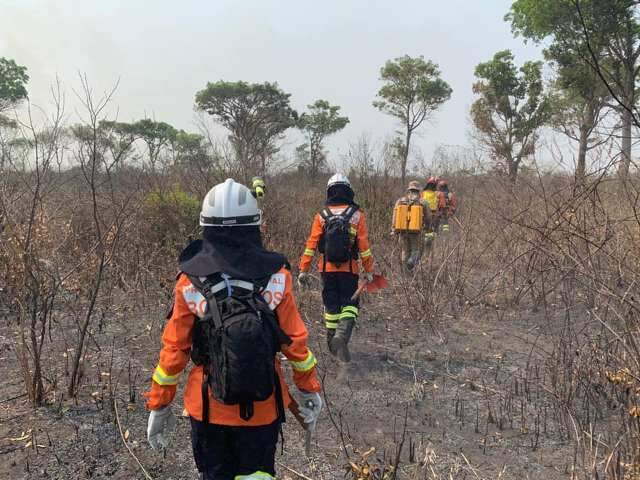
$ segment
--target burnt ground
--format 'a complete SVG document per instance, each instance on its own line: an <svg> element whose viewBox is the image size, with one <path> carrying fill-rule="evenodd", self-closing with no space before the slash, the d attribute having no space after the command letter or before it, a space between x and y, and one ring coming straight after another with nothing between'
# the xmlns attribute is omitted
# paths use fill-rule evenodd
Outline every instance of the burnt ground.
<svg viewBox="0 0 640 480"><path fill-rule="evenodd" d="M291 416L285 427L284 453L277 457L280 478L344 479L350 462L382 476L386 467L398 463L398 478L569 479L574 450L556 420L552 402L541 388L544 366L534 345L545 345L551 339L542 319L525 307L508 311L482 306L466 306L458 315L440 314L435 322L412 318L404 288L396 285L383 295L372 296L362 307L363 314L352 342L353 362L347 366L341 365L326 352L319 291L301 291L297 299L311 333L311 346L318 356L326 403L314 442L311 459L304 458L302 431ZM82 479L87 478L144 479L144 474L124 445L112 406L115 402L125 442L154 479L197 479L191 455L188 418L180 418L172 448L164 454L153 452L145 441L147 415L142 396L157 358L165 306L152 300L142 313L131 308L116 317L106 319L102 331L95 329L89 343L81 390L77 400L64 397L68 359L64 337L64 315L58 315L47 352L48 406L32 410L25 397L13 340L16 328L9 315L3 320L0 335L0 465L0 479ZM173 404L179 414L181 398Z"/></svg>

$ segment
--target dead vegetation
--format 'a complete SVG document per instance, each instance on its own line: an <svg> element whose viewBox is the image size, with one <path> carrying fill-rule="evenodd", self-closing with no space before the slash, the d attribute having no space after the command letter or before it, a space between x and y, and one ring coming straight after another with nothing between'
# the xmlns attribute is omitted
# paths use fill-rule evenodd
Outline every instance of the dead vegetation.
<svg viewBox="0 0 640 480"><path fill-rule="evenodd" d="M412 278L401 275L397 262L398 248L388 234L391 206L402 188L380 154L361 144L350 158L357 198L367 213L378 267L392 280L392 289L369 300L354 343L356 359L346 374L337 367L324 348L318 291L299 292L299 301L321 359L328 407L312 460L304 459L295 441L296 429L290 425L283 460L288 476L367 479L524 478L626 479L640 476L640 319L639 315L640 183L634 176L623 182L610 179L605 169L576 190L571 179L558 174L526 173L515 187L501 176L454 173L449 178L463 204L450 235L441 235ZM109 95L96 101L86 87L82 97L87 115L80 125L64 126L62 101L52 119L22 125L23 144L4 165L0 185L0 250L3 376L13 380L1 391L0 472L21 472L29 478L130 478L143 475L133 459L138 456L152 478L184 478L175 463L160 461L149 452L142 437L146 419L139 392L145 388L157 351L163 311L169 306L177 253L197 231L195 220L204 187L192 179L207 177L209 186L227 176L225 168L174 164L170 145L164 145L149 163L143 145L124 141L105 122ZM323 200L323 186L292 172L268 178L265 240L270 247L284 252L295 265L313 214ZM183 462L190 462L186 424L181 426L177 457ZM98 438L98 445L114 455L108 458L90 445Z"/></svg>

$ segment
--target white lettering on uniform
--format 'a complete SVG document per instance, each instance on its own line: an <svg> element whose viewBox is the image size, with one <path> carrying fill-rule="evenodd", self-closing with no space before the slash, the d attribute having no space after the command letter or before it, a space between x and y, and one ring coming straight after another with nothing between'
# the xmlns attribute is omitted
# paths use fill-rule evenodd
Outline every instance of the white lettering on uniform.
<svg viewBox="0 0 640 480"><path fill-rule="evenodd" d="M190 311L202 319L206 311L206 301L204 297L193 285L189 285L184 287L182 293L185 301Z"/></svg>
<svg viewBox="0 0 640 480"><path fill-rule="evenodd" d="M286 277L284 273L277 273L272 275L268 284L261 294L271 310L275 310L284 297ZM207 309L207 302L203 295L192 285L183 287L182 292L183 297L190 311L202 319Z"/></svg>
<svg viewBox="0 0 640 480"><path fill-rule="evenodd" d="M269 306L271 310L275 310L284 298L286 277L284 273L277 273L272 276L267 286L262 293L263 297Z"/></svg>

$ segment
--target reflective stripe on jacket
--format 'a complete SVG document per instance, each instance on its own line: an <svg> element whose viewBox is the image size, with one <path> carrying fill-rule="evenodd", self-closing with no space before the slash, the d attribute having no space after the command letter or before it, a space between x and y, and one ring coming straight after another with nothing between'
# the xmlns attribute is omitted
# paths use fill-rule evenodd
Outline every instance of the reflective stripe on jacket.
<svg viewBox="0 0 640 480"><path fill-rule="evenodd" d="M366 225L365 214L359 210L353 214L350 221L351 225L351 233L355 237L361 263L365 272L373 272L373 260L368 239L368 233ZM324 220L320 214L316 214L312 226L310 234L306 242L304 251L299 264L299 268L301 272L308 272L310 267L324 229ZM326 271L322 254L317 265L320 272L352 272L357 274L359 270L358 262L355 260L351 260L351 266L348 262L338 265L328 262L326 262ZM342 214L348 207L347 205L328 206L333 214Z"/></svg>
<svg viewBox="0 0 640 480"><path fill-rule="evenodd" d="M147 408L152 410L160 408L171 403L176 393L176 387L182 373L189 362L192 342L192 332L196 316L202 316L206 307L206 300L191 283L186 275L181 275L176 285L173 310L162 335L162 347L158 364L153 374L151 389L147 394ZM263 293L263 297L271 309L275 311L281 328L292 340L291 346L283 346L282 352L293 368L293 380L298 388L310 392L320 392L320 384L316 374L316 358L307 346L308 333L298 311L292 291L292 278L290 272L284 268L272 276ZM241 420L239 405L225 405L215 400L209 392L209 422L221 425L240 426L257 426L270 424L277 419L277 410L275 395L264 401L254 403L254 416L248 421ZM203 366L193 366L186 382L184 397L184 405L189 415L198 420L202 421L202 395L201 390L203 375ZM277 369L281 383L285 407L289 406L290 400L287 386L282 374L279 360L277 360Z"/></svg>

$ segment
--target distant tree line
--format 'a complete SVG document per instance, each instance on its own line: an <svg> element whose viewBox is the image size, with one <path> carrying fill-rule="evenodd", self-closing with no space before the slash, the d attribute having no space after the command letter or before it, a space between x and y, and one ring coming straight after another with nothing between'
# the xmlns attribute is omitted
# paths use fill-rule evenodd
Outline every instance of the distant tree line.
<svg viewBox="0 0 640 480"><path fill-rule="evenodd" d="M632 164L632 139L640 121L638 106L638 78L640 74L640 8L635 0L515 0L505 18L511 24L514 35L544 46L544 61L517 63L510 50L499 51L490 59L477 65L472 89L476 98L469 110L474 136L499 171L515 182L523 164L535 155L544 126L557 131L576 144L575 182L582 183L587 175L587 156L590 151L614 139L619 139L618 176L626 179ZM328 169L327 138L339 132L349 124L349 118L341 114L341 108L323 99L317 100L299 114L291 105L291 95L274 83L231 82L221 80L207 85L195 95L195 109L209 115L213 121L226 129L229 151L221 153L212 147L212 139L204 134L181 131L167 123L146 119L129 123L103 122L104 142L113 142L113 148L131 148L139 140L146 146L148 162L153 170L167 158L178 164L194 164L231 162L240 176L246 180L254 174L267 174L270 163L280 150L284 134L290 129L299 129L305 140L295 149L295 164L313 180ZM381 86L373 103L374 107L396 119L401 127L391 144L401 179L405 182L414 134L452 96L452 89L442 77L438 65L424 58L405 55L386 62L380 70ZM7 113L28 98L26 86L29 79L26 68L9 59L0 58L0 166L4 165L14 150L25 147L11 132L18 125ZM544 62L554 73L550 82L543 79ZM73 135L82 137L80 129L72 129Z"/></svg>

